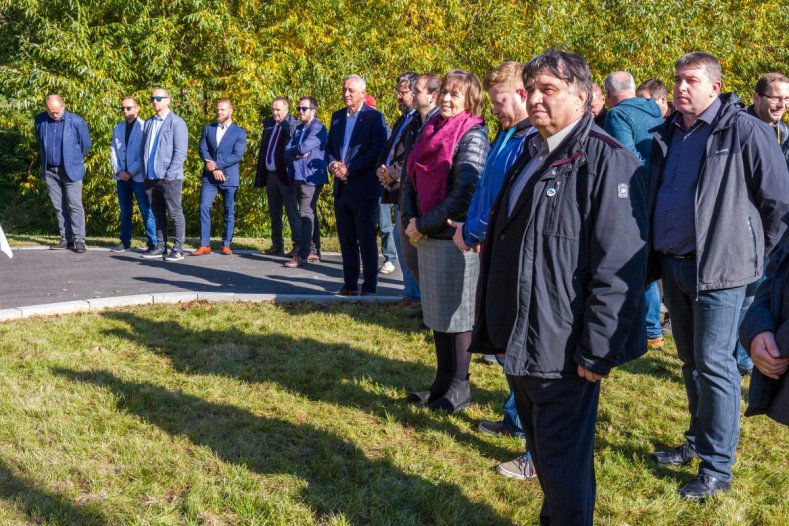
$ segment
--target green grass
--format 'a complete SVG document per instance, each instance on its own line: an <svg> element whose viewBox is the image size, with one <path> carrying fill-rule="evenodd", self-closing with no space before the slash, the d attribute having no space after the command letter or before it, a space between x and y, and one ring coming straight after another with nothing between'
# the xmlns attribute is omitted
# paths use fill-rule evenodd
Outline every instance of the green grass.
<svg viewBox="0 0 789 526"><path fill-rule="evenodd" d="M474 405L465 412L451 417L401 403L408 389L426 387L432 378L433 355L429 332L418 329L418 321L392 306L297 304L292 305L196 303L176 306L154 306L50 318L30 318L0 325L0 525L156 525L535 524L542 497L537 481L515 482L495 474L494 465L520 454L521 441L484 436L475 430L479 419L498 419L507 387L499 367L472 363ZM786 428L764 418L744 419L733 492L702 504L681 502L676 489L694 476L695 466L665 470L647 462L654 445L678 444L687 421L684 392L671 344L616 372L603 383L596 447L597 525L786 525L789 519Z"/></svg>

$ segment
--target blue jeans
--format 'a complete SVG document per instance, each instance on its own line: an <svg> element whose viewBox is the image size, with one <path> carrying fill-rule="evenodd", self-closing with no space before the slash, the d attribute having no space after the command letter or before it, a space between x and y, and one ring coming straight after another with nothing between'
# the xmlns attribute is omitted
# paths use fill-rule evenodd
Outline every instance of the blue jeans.
<svg viewBox="0 0 789 526"><path fill-rule="evenodd" d="M421 300L420 290L416 279L405 264L401 264L401 268L403 277L404 288L403 293L403 297L417 302ZM392 234L394 241L397 254L396 260L404 261L402 247L398 229L394 229ZM400 221L399 216L399 209L398 205L394 205L394 213L395 221Z"/></svg>
<svg viewBox="0 0 789 526"><path fill-rule="evenodd" d="M653 339L662 337L661 310L661 305L660 292L657 281L653 281L646 286L645 297L647 308L646 322L647 328L647 338Z"/></svg>
<svg viewBox="0 0 789 526"><path fill-rule="evenodd" d="M745 294L745 286L728 289L696 292L696 259L679 259L669 256L663 256L663 277L664 298L671 317L673 334L680 358L691 418L689 427L685 434L687 440L696 450L701 460L699 472L729 483L732 477L731 468L735 461L735 453L739 437L741 385L734 348L737 335L740 310Z"/></svg>
<svg viewBox="0 0 789 526"><path fill-rule="evenodd" d="M509 389L509 395L503 406L504 417L503 422L504 427L511 435L524 439L525 437L522 427L520 418L518 414L512 387L512 384L509 376L506 376ZM496 354L496 359L500 366L504 367L504 361L502 356Z"/></svg>
<svg viewBox="0 0 789 526"><path fill-rule="evenodd" d="M216 184L208 182L203 182L200 194L200 216L201 246L210 246L211 222L210 216L212 203L218 193L222 193L223 205L223 234L222 245L230 247L234 232L235 212L235 195L238 189L237 187L229 187L223 188Z"/></svg>
<svg viewBox="0 0 789 526"><path fill-rule="evenodd" d="M120 241L125 246L130 246L131 240L133 205L133 200L136 199L141 216L143 221L148 248L154 248L157 243L155 219L153 214L145 188L144 182L136 182L132 180L125 181L117 180L117 192L120 210Z"/></svg>
<svg viewBox="0 0 789 526"><path fill-rule="evenodd" d="M396 264L398 260L398 255L396 249L396 245L391 215L392 211L392 204L381 203L379 198L378 215L378 224L381 234L381 250L384 260Z"/></svg>

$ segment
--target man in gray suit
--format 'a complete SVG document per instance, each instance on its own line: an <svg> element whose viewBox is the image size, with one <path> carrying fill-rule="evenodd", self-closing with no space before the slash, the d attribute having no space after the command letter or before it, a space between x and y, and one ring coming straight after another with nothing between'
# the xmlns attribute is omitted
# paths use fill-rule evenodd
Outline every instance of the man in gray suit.
<svg viewBox="0 0 789 526"><path fill-rule="evenodd" d="M184 175L183 168L188 146L188 130L185 121L169 110L170 97L168 92L161 88L155 88L150 99L155 114L145 122L142 144L142 157L146 191L155 217L157 245L143 253L144 258L163 258L168 261L178 261L183 259L183 244L185 236L185 220L181 205L182 188ZM174 222L175 236L172 250L167 251L167 211Z"/></svg>

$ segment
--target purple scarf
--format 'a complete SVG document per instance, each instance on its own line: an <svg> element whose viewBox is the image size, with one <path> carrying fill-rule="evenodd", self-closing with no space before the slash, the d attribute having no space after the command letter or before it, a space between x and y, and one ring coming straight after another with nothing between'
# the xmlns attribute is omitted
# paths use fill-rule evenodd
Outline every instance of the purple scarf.
<svg viewBox="0 0 789 526"><path fill-rule="evenodd" d="M433 209L445 199L447 192L447 185L455 149L461 137L474 126L484 122L482 118L470 114L465 111L447 119L437 114L426 123L407 161L408 176L415 189L419 205L419 212L422 216Z"/></svg>

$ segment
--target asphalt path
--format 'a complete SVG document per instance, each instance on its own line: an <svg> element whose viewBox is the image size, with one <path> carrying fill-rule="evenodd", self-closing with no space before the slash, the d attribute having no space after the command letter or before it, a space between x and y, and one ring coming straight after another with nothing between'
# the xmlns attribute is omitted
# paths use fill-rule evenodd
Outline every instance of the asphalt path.
<svg viewBox="0 0 789 526"><path fill-rule="evenodd" d="M323 254L321 262L308 264L303 268L293 269L281 267L288 258L263 255L252 251L234 251L234 255L226 256L216 253L198 257L188 255L180 262L168 262L141 258L139 251L113 253L106 249L90 248L83 255L64 250L56 251L37 247L33 248L15 248L12 260L0 253L0 309L5 309L100 298L110 298L152 293L170 293L177 292L298 295L315 295L317 299L334 296L342 287L341 258L339 254ZM378 296L402 296L402 276L399 267L389 275L378 274Z"/></svg>

